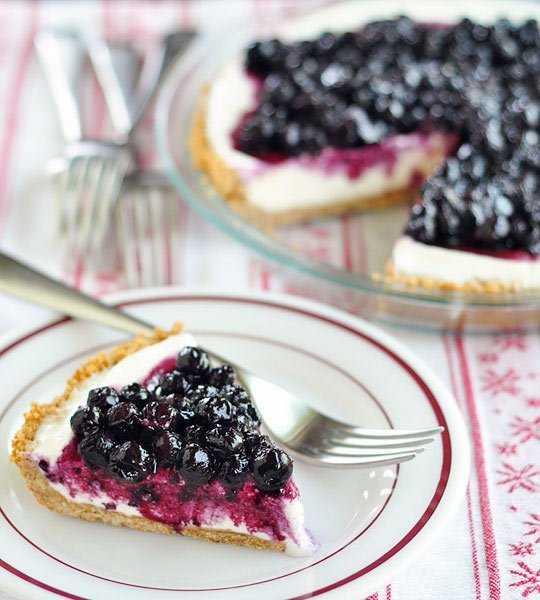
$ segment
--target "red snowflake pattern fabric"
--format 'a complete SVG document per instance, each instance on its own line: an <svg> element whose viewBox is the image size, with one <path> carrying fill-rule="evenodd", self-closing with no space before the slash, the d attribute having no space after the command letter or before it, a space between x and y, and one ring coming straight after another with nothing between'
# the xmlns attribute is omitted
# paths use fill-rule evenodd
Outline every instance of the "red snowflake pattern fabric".
<svg viewBox="0 0 540 600"><path fill-rule="evenodd" d="M386 327L433 368L456 397L466 423L472 446L471 482L458 513L434 545L391 582L382 582L369 600L540 600L540 332L466 337L426 333ZM40 211L40 226L28 244L28 211L43 204L44 188L38 195L20 194L19 182L37 182L36 173L42 171L44 157L58 153L58 139L45 135L35 144L36 125L50 119L48 113L40 120L43 105L34 98L48 95L43 78L37 77L32 49L33 31L42 26L73 27L73 13L58 2L20 2L0 3L2 63L0 78L4 101L0 102L0 121L8 126L1 128L4 175L0 195L0 223L6 245L37 268L61 274L58 250L48 237L54 226L54 211ZM228 238L216 235L214 229L180 202L177 242L170 281L185 286L197 285L222 286L241 291L260 289L312 298L357 314L365 314L365 297L350 289L341 289L296 272L274 269ZM180 26L202 31L220 24L220 35L226 35L229 24L266 33L268 21L290 22L305 3L295 1L227 0L108 2L77 2L78 26L113 39L148 40ZM374 225L370 215L353 215L289 228L279 234L285 243L313 258L352 272L368 273L381 266L382 254L369 255L373 248L381 249L373 240L388 232ZM97 294L118 290L118 277L92 277L88 269L73 274L64 274L71 284ZM0 334L12 327L27 327L29 314L3 296L0 300ZM152 124L149 118L141 125L141 160L146 168L157 164ZM107 129L102 102L95 105L87 134L97 137ZM359 598L345 586L339 598ZM310 5L325 4L328 0L313 0Z"/></svg>
<svg viewBox="0 0 540 600"><path fill-rule="evenodd" d="M488 587L487 594L478 597L518 600L523 598L540 600L540 387L538 383L540 368L540 340L537 334L508 334L499 336L471 339L464 341L464 350L470 371L475 405L482 415L479 434L482 438L486 449L488 497L479 497L480 506L489 503L492 513L492 523L497 556L490 562L486 557L486 568L491 567L499 580L499 589Z"/></svg>

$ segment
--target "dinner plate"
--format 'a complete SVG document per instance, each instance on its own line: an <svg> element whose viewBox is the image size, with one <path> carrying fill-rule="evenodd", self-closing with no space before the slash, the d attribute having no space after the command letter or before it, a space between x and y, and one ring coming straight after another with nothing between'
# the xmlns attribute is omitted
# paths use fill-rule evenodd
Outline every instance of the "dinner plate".
<svg viewBox="0 0 540 600"><path fill-rule="evenodd" d="M468 480L469 452L464 423L454 400L436 376L407 348L372 325L345 313L311 301L269 294L208 293L172 289L136 291L116 296L110 300L144 319L165 327L180 319L206 345L287 388L329 415L369 427L421 428L442 425L446 431L416 459L397 467L368 470L344 470L315 467L296 460L295 474L303 499L308 527L321 545L313 556L299 558L248 549L85 522L51 512L37 503L9 458L11 438L22 423L22 415L32 401L47 401L62 390L65 380L82 360L125 339L113 330L66 318L47 322L38 327L4 337L0 342L0 482L0 589L20 598L157 599L170 597L260 599L324 597L361 598L386 583L425 551L438 537L459 506Z"/></svg>

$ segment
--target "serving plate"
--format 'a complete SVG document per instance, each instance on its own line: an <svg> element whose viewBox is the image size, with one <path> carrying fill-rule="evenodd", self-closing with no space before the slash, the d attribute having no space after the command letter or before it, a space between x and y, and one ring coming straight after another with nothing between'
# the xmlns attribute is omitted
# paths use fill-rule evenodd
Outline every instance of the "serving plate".
<svg viewBox="0 0 540 600"><path fill-rule="evenodd" d="M265 259L265 281L271 288L320 299L358 314L421 327L473 330L486 330L533 327L540 323L540 292L490 294L432 291L375 281L371 274L383 271L394 241L402 229L408 213L407 207L376 211L286 228L270 233L262 231L234 212L194 167L189 142L193 117L205 86L219 68L257 36L255 29L225 36L203 36L172 69L159 97L156 124L157 143L168 177L184 199L208 220ZM373 20L406 14L418 20L433 22L451 22L465 16L487 23L503 15L517 21L533 17L540 18L540 6L537 2L492 1L442 3L423 0L408 2L390 0L383 3L374 1L340 3L301 19L298 23L274 27L283 35L313 37L333 23L341 29ZM265 37L272 29L272 24L265 28Z"/></svg>
<svg viewBox="0 0 540 600"><path fill-rule="evenodd" d="M362 598L386 583L425 551L440 535L460 505L469 475L469 447L463 421L455 402L436 376L404 346L372 325L340 311L310 301L269 294L238 295L181 291L173 289L130 292L112 299L141 318L167 327L180 318L207 346L285 386L330 415L374 427L421 428L442 424L446 432L416 459L399 467L364 470L339 470L317 467L295 461L296 478L303 497L308 526L322 547L311 557L296 558L238 547L210 544L189 538L148 533L82 521L56 514L38 504L10 459L10 441L22 422L22 415L32 401L47 401L62 389L65 380L83 359L120 341L120 335L100 327L65 318L5 337L0 342L0 441L0 589L18 598L153 599L176 597L224 599L334 597Z"/></svg>

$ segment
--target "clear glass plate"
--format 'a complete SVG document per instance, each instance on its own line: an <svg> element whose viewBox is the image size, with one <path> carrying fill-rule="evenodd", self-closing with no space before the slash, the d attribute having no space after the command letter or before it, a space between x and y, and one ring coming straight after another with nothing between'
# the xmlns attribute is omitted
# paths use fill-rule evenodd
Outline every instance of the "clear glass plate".
<svg viewBox="0 0 540 600"><path fill-rule="evenodd" d="M197 212L245 246L257 252L268 261L268 273L276 280L278 289L319 299L361 315L416 327L468 330L485 330L535 327L540 324L540 292L489 294L434 291L376 282L371 275L375 272L382 272L394 241L403 227L408 208L402 207L337 218L281 229L270 234L258 228L237 214L194 167L190 147L190 133L194 114L204 88L218 68L257 35L253 30L246 30L234 35L201 37L172 69L159 97L156 122L157 144L168 176L181 195ZM441 22L450 21L465 15L484 21L507 15L518 21L528 17L540 18L540 4L533 2L478 2L473 5L461 0L446 6L422 1L407 5L393 0L383 4L376 2L362 2L362 21L406 13L413 18ZM342 240L341 252L328 252L330 246L316 240L330 237Z"/></svg>

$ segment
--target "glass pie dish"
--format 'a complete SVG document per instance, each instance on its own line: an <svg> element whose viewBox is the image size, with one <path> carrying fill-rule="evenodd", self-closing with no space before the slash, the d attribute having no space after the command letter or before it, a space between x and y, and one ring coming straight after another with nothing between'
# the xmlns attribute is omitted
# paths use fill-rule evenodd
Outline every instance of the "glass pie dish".
<svg viewBox="0 0 540 600"><path fill-rule="evenodd" d="M262 230L238 214L215 190L193 163L190 145L190 136L194 115L205 88L219 68L258 35L254 30L246 30L232 36L202 36L172 69L159 97L156 122L157 143L167 176L183 198L201 215L239 242L264 258L267 265L266 276L272 280L271 288L315 298L363 316L424 328L482 331L536 327L540 324L540 291L493 293L446 291L386 283L373 276L383 272L394 242L406 222L408 207L404 206L325 220L268 231ZM353 26L358 28L363 22L405 14L414 19L438 23L451 22L465 16L489 22L501 16L517 20L540 17L540 5L533 2L479 2L472 5L461 1L444 6L422 1L407 4L392 2L362 2L362 20Z"/></svg>

